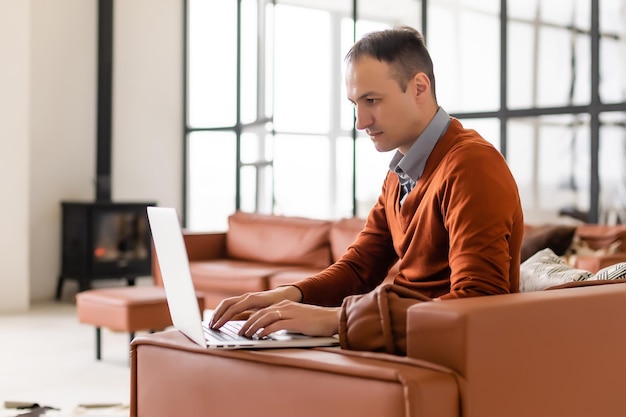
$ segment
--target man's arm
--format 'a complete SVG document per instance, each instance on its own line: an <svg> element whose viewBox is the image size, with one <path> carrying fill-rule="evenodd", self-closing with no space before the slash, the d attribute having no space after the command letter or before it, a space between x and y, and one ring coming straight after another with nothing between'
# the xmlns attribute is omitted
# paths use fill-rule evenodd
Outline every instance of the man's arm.
<svg viewBox="0 0 626 417"><path fill-rule="evenodd" d="M454 151L458 154L447 175L448 180L443 201L445 213L444 222L449 234L450 244L449 257L451 290L449 294L442 295L442 299L467 297L514 292L518 290L519 270L519 256L523 231L523 216L516 184L504 160L496 150L487 146L475 146L470 150L462 147Z"/></svg>

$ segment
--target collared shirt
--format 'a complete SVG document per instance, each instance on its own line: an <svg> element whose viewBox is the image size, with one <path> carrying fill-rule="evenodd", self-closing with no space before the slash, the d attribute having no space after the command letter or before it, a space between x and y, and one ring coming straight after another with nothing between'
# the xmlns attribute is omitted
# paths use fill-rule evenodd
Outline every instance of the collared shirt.
<svg viewBox="0 0 626 417"><path fill-rule="evenodd" d="M399 151L396 152L389 165L389 169L395 172L398 176L401 188L401 197L400 204L402 204L407 195L422 175L426 162L437 142L442 135L446 130L450 122L450 116L443 108L439 107L438 111L433 118L408 151L405 156Z"/></svg>

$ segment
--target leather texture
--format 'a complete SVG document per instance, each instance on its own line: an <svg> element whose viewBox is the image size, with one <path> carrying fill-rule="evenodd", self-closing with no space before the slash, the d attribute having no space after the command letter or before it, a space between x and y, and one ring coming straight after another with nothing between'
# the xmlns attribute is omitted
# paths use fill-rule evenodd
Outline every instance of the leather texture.
<svg viewBox="0 0 626 417"><path fill-rule="evenodd" d="M334 223L330 229L329 236L332 259L334 262L343 255L347 249L356 239L356 238L365 225L366 220L361 218L344 218L346 219L341 219Z"/></svg>
<svg viewBox="0 0 626 417"><path fill-rule="evenodd" d="M439 366L419 361L401 360L382 354L371 356L367 353L361 355L343 352L339 349L283 349L256 351L225 351L203 350L176 331L169 331L135 338L131 348L131 417L207 416L308 417L370 416L393 417L427 416L450 417L459 415L458 389L454 373Z"/></svg>
<svg viewBox="0 0 626 417"><path fill-rule="evenodd" d="M132 345L131 392L131 415L155 417L177 415L342 416L359 415L363 416L446 417L590 416L621 417L626 409L626 397L622 392L626 382L626 363L623 359L626 340L622 319L626 309L626 283L594 284L585 287L444 301L418 302L387 291L384 287L369 295L346 300L341 341L347 349L382 350L378 352L338 349L279 350L258 352L202 350L178 332L167 332L137 337ZM191 263L215 260L236 270L237 264L225 262L227 233L184 234ZM332 223L329 235L330 243L334 257L340 246L349 245L356 237L359 220ZM584 225L577 228L582 238L609 244L622 235L619 226ZM401 319L393 320L396 300L401 312L406 306L406 356L390 355L384 351L402 351L402 341L394 341L392 347L386 335L401 335ZM278 269L266 278L269 286L288 283L290 272L296 280L300 278L294 269ZM597 263L626 261L626 253L589 257ZM212 288L205 296L215 298L206 305L217 304L224 296ZM362 314L379 321L371 330L358 317ZM364 337L368 333L376 333L370 341ZM155 265L155 278L158 283L158 265ZM367 344L376 342L380 349ZM285 280L271 280L281 275ZM355 333L361 325L363 334Z"/></svg>
<svg viewBox="0 0 626 417"><path fill-rule="evenodd" d="M301 267L293 267L285 270L276 272L272 274L269 278L269 287L274 288L285 285L289 285L294 283L302 279L304 279L314 275L320 272L319 268Z"/></svg>
<svg viewBox="0 0 626 417"><path fill-rule="evenodd" d="M433 301L431 299L419 293L403 287L391 284L383 284L367 294L348 297L344 300L339 326L340 345L343 349L378 352L400 355L406 355L406 320L408 308L416 303Z"/></svg>
<svg viewBox="0 0 626 417"><path fill-rule="evenodd" d="M130 287L92 289L76 294L77 313L79 322L93 325L97 327L105 327L115 331L132 332L139 330L161 330L172 325L164 289L156 286L134 286ZM197 295L200 311L204 310L204 301L202 295Z"/></svg>
<svg viewBox="0 0 626 417"><path fill-rule="evenodd" d="M331 225L330 221L292 217L256 214L237 212L229 217L229 225L226 242L226 248L227 256L234 259L241 259L251 261L289 265L298 265L324 268L331 263L328 235Z"/></svg>
<svg viewBox="0 0 626 417"><path fill-rule="evenodd" d="M175 330L137 337L131 346L131 416L207 415L308 416L498 417L554 416L583 417L591 416L622 417L626 408L623 386L626 381L626 363L623 359L626 334L623 330L622 317L626 309L626 282L526 293L415 303L407 310L407 357L383 353L350 351L334 348L251 351L218 351L202 349Z"/></svg>
<svg viewBox="0 0 626 417"><path fill-rule="evenodd" d="M626 379L626 362L623 358L626 335L623 328L622 318L626 308L626 283L573 288L416 304L409 309L407 333L408 356L423 359L450 368L462 375L465 381L462 415L466 417L579 416L592 416L615 417L623 415L626 408L626 396L622 395Z"/></svg>
<svg viewBox="0 0 626 417"><path fill-rule="evenodd" d="M577 256L574 264L575 268L582 269L594 273L606 267L613 265L617 263L626 262L626 252L620 252L620 253L597 256Z"/></svg>
<svg viewBox="0 0 626 417"><path fill-rule="evenodd" d="M576 233L581 239L587 243L590 249L597 250L607 247L615 242L619 242L620 244L617 248L618 251L622 252L626 251L626 225L599 225L585 224L577 227Z"/></svg>

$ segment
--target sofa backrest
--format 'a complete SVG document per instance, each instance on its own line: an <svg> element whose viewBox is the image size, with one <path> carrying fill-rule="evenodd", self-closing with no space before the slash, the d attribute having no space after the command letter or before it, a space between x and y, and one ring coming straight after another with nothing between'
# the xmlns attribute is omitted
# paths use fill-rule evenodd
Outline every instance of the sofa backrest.
<svg viewBox="0 0 626 417"><path fill-rule="evenodd" d="M330 243L332 259L333 262L337 261L345 252L348 248L356 239L358 235L365 225L367 219L359 218L344 218L333 223L330 232ZM385 280L385 282L389 283L393 282L394 278L399 273L399 262L395 262L397 263L391 267Z"/></svg>
<svg viewBox="0 0 626 417"><path fill-rule="evenodd" d="M295 265L325 268L331 264L331 257L329 241L330 221L306 218L236 212L229 217L229 225L226 237L226 252L228 257L236 259L290 265Z"/></svg>
<svg viewBox="0 0 626 417"><path fill-rule="evenodd" d="M330 230L330 246L332 261L334 262L344 254L349 246L353 243L360 232L363 228L366 220L361 218L344 218L333 223Z"/></svg>

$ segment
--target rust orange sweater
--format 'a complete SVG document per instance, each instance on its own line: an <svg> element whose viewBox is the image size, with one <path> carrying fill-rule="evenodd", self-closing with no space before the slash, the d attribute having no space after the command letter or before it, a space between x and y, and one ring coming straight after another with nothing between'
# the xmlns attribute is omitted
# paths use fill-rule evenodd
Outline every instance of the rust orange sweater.
<svg viewBox="0 0 626 417"><path fill-rule="evenodd" d="M458 120L453 119L429 156L422 176L400 208L399 201L399 184L397 175L389 170L384 182L381 195L369 215L364 228L342 258L321 273L295 284L303 293L303 303L327 306L340 306L345 296L368 292L381 283L391 266L400 258L399 271L394 283L422 292L429 297L456 298L517 292L519 288L520 251L523 232L523 215L516 183L503 157L498 150L472 130L464 129Z"/></svg>

